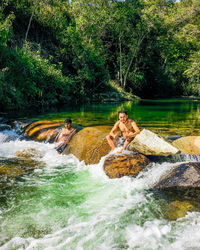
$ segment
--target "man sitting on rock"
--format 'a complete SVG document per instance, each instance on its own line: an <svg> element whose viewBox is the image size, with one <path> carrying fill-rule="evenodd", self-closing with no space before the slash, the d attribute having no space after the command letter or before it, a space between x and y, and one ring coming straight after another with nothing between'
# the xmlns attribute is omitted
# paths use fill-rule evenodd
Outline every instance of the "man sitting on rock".
<svg viewBox="0 0 200 250"><path fill-rule="evenodd" d="M122 149L117 153L122 153L122 152L128 145L133 139L136 135L140 133L140 130L137 125L133 120L129 119L128 118L127 112L124 110L122 110L118 112L119 121L116 122L111 131L106 137L107 141L113 151L120 142L120 140L121 138L123 142L123 146ZM116 129L120 129L121 133L121 136L118 136L115 132L118 130Z"/></svg>
<svg viewBox="0 0 200 250"><path fill-rule="evenodd" d="M59 145L56 148L56 150L59 152L57 153L62 153L65 149L74 135L75 135L76 131L76 129L72 127L72 120L69 118L68 118L64 121L65 127L66 128L62 128L58 136L57 141L58 143L59 141Z"/></svg>

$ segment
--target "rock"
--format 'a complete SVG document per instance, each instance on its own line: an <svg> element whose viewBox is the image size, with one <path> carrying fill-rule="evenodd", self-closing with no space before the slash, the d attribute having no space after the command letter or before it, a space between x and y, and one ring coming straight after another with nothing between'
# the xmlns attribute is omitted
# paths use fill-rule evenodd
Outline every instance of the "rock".
<svg viewBox="0 0 200 250"><path fill-rule="evenodd" d="M20 150L15 153L15 156L25 158L33 158L37 157L41 158L42 157L42 153L38 150L34 148L29 148L25 149L21 151Z"/></svg>
<svg viewBox="0 0 200 250"><path fill-rule="evenodd" d="M167 176L164 177L160 182L155 185L154 184L154 189L159 190L170 193L182 197L189 198L193 197L194 198L200 198L200 162L190 162L188 163L184 163L174 167Z"/></svg>
<svg viewBox="0 0 200 250"><path fill-rule="evenodd" d="M29 172L37 168L41 163L34 160L35 159L29 158L25 158L21 157L19 158L15 157L17 158L4 159L0 159L0 176L5 175L8 177L12 177L13 178L18 176Z"/></svg>
<svg viewBox="0 0 200 250"><path fill-rule="evenodd" d="M60 129L50 128L52 129L48 129L44 131L40 131L40 132L35 138L35 140L39 141L54 142L60 131Z"/></svg>
<svg viewBox="0 0 200 250"><path fill-rule="evenodd" d="M163 212L165 219L172 220L177 220L179 218L184 217L187 213L187 212L195 210L195 207L188 201L180 201L176 200L178 201L174 201L168 204L163 208Z"/></svg>
<svg viewBox="0 0 200 250"><path fill-rule="evenodd" d="M4 164L0 163L0 176L2 175L6 175L13 178L14 177L16 177L22 174L22 169L18 166L17 166L14 164Z"/></svg>
<svg viewBox="0 0 200 250"><path fill-rule="evenodd" d="M155 155L166 156L173 155L179 153L179 150L163 139L156 134L146 129L143 129L134 139L128 146L128 150L133 151L135 151L141 153L145 155Z"/></svg>
<svg viewBox="0 0 200 250"><path fill-rule="evenodd" d="M2 177L3 175L8 177L12 177L13 178L23 174L31 172L35 169L40 166L44 166L44 163L41 162L34 159L35 158L40 158L42 157L42 153L38 150L34 148L28 148L21 151L17 151L15 155L17 157L9 158L0 158L0 176Z"/></svg>
<svg viewBox="0 0 200 250"><path fill-rule="evenodd" d="M57 128L61 128L61 124L52 121L48 121L44 120L45 121L41 121L35 122L33 123L28 126L27 127L24 134L32 139L36 140L37 141L44 141L48 140L50 141L54 141L59 132L59 129Z"/></svg>
<svg viewBox="0 0 200 250"><path fill-rule="evenodd" d="M200 136L185 136L187 137L182 137L174 141L173 142L172 144L182 152L184 153L193 154L200 154Z"/></svg>
<svg viewBox="0 0 200 250"><path fill-rule="evenodd" d="M110 132L111 128L110 126L98 126L94 127L88 127L83 129L76 134L70 142L67 148L63 153L64 154L70 154L70 153L74 155L81 161L85 161L85 164L95 164L99 162L102 156L104 156L110 152L110 147L108 144L106 139L106 135Z"/></svg>
<svg viewBox="0 0 200 250"><path fill-rule="evenodd" d="M137 154L131 154L125 155L127 154L119 155L111 155L105 159L103 167L104 167L104 170L109 177L112 178L119 178L125 176L130 176L134 177L150 163L149 159L143 155L139 154L135 153Z"/></svg>

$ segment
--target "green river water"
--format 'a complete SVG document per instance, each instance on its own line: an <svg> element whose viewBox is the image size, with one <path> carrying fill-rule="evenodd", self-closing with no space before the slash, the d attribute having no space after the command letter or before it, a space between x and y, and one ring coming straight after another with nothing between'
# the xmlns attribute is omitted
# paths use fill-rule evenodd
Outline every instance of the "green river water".
<svg viewBox="0 0 200 250"><path fill-rule="evenodd" d="M135 178L125 177L118 179L109 179L102 169L104 158L97 164L87 166L72 155L60 155L56 152L54 144L34 142L21 139L14 130L1 130L0 135L0 159L6 161L14 159L17 151L32 148L37 151L33 159L39 163L39 167L33 171L15 178L1 177L0 182L0 249L10 250L15 249L68 249L103 249L200 249L200 213L198 209L189 211L181 217L174 220L167 218L163 208L168 205L169 200L155 197L150 190L154 184L176 164L185 161L197 161L190 156L186 155L169 162L153 162L151 167L144 170ZM18 114L19 119L27 120L52 120L62 122L70 115L74 123L82 126L111 125L117 120L117 110L126 109L130 118L136 121L140 128L146 128L162 135L200 135L200 100L182 100L175 99L173 100L144 100L133 103L129 102L120 104L98 104L72 108L66 107L59 111L50 112L36 115L30 114Z"/></svg>

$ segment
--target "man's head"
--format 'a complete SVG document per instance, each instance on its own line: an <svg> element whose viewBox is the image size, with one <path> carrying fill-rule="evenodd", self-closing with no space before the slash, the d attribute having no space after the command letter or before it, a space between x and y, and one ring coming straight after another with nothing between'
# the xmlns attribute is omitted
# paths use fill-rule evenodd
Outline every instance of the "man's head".
<svg viewBox="0 0 200 250"><path fill-rule="evenodd" d="M70 129L72 125L72 120L69 118L67 118L64 122L66 128Z"/></svg>
<svg viewBox="0 0 200 250"><path fill-rule="evenodd" d="M118 113L119 120L123 123L125 123L127 121L128 117L127 112L124 110L120 110Z"/></svg>

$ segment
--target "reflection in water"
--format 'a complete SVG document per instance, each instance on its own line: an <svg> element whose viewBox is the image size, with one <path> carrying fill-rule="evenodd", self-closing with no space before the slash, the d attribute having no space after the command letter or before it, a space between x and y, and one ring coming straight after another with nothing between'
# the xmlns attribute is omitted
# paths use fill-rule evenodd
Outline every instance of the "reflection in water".
<svg viewBox="0 0 200 250"><path fill-rule="evenodd" d="M66 117L70 115L74 123L84 126L113 125L118 118L117 113L119 110L124 109L128 111L129 118L135 120L140 127L149 129L160 134L183 135L198 135L200 126L200 101L171 99L172 100L143 100L132 102L127 102L119 104L92 104L74 108L73 109L68 107L64 108L60 113L56 112L43 114L31 119L36 120L52 120L63 123Z"/></svg>

